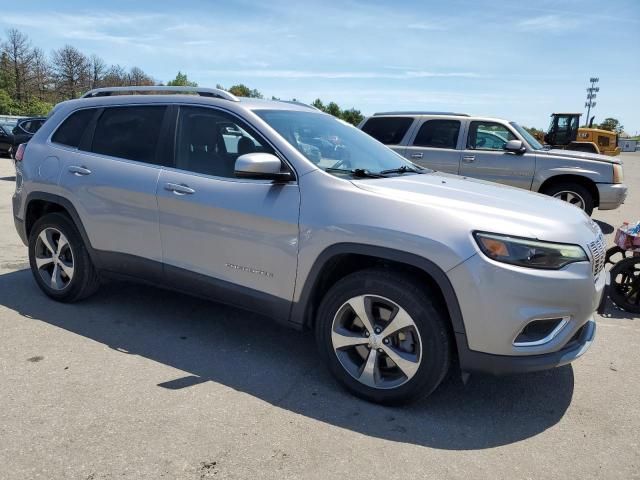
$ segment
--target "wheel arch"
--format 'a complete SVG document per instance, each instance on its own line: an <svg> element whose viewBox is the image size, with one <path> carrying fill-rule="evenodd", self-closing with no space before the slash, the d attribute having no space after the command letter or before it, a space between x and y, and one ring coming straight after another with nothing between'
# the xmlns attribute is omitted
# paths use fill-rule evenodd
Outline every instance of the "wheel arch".
<svg viewBox="0 0 640 480"><path fill-rule="evenodd" d="M449 317L452 333L465 335L464 324L457 296L448 278L442 269L426 258L410 253L390 248L354 243L343 243L330 246L319 255L308 274L301 292L299 301L292 304L290 319L298 328L313 328L316 311L325 293L336 280L356 271L381 265L392 270L405 272L411 274L419 280L424 281L439 295L438 302L445 310Z"/></svg>
<svg viewBox="0 0 640 480"><path fill-rule="evenodd" d="M67 214L78 230L88 251L92 261L95 261L95 257L94 252L79 215L71 202L67 199L57 195L44 192L32 192L27 197L25 204L25 229L27 240L34 223L41 217L49 213L58 212Z"/></svg>
<svg viewBox="0 0 640 480"><path fill-rule="evenodd" d="M598 189L595 182L589 178L580 175L566 174L560 174L546 178L537 191L540 193L544 193L553 186L561 184L571 183L575 183L585 187L592 194L594 202L594 207L598 207L600 201Z"/></svg>

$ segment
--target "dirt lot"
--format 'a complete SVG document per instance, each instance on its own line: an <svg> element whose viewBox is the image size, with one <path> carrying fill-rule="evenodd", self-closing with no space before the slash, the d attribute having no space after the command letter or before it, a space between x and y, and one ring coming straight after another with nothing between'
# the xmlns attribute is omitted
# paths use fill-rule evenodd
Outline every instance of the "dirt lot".
<svg viewBox="0 0 640 480"><path fill-rule="evenodd" d="M619 479L640 478L640 319L610 306L605 317L598 317L598 336L592 350L575 364L547 372L502 378L475 375L465 387L456 378L445 383L429 400L400 409L375 406L356 399L342 391L318 362L312 336L282 329L261 317L178 294L122 283L110 283L88 301L70 306L49 301L37 288L27 268L26 250L14 230L10 208L14 171L10 160L0 158L0 425L0 479L68 479L343 478L458 478L594 478ZM611 212L595 212L594 217L609 234L625 219L640 220L640 153L623 155L630 194L622 210Z"/></svg>

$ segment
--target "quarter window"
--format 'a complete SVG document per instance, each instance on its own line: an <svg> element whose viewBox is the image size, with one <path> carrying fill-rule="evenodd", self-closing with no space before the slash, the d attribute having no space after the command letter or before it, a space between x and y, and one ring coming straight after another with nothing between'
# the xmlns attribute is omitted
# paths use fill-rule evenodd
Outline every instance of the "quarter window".
<svg viewBox="0 0 640 480"><path fill-rule="evenodd" d="M413 143L414 146L451 149L456 148L460 127L460 122L455 120L429 120L422 125Z"/></svg>
<svg viewBox="0 0 640 480"><path fill-rule="evenodd" d="M413 122L413 118L409 117L372 117L366 121L362 128L363 131L382 143L386 145L395 145L400 144L406 133Z"/></svg>
<svg viewBox="0 0 640 480"><path fill-rule="evenodd" d="M106 108L98 120L95 131L91 151L97 153L121 158L149 163L155 163L157 146L166 106L135 106L133 107L118 107Z"/></svg>
<svg viewBox="0 0 640 480"><path fill-rule="evenodd" d="M490 150L504 150L505 146L508 141L516 139L516 136L505 126L501 124L492 122L479 122L475 121L470 123L470 128L468 137L467 148L471 149Z"/></svg>
<svg viewBox="0 0 640 480"><path fill-rule="evenodd" d="M76 148L80 145L80 142L85 131L95 112L95 109L83 109L85 110L76 111L65 120L56 131L52 138L52 142Z"/></svg>
<svg viewBox="0 0 640 480"><path fill-rule="evenodd" d="M234 178L235 162L240 155L256 152L274 153L270 146L260 139L252 129L232 116L211 108L193 107L181 107L180 111L176 147L176 168L198 173L221 177Z"/></svg>

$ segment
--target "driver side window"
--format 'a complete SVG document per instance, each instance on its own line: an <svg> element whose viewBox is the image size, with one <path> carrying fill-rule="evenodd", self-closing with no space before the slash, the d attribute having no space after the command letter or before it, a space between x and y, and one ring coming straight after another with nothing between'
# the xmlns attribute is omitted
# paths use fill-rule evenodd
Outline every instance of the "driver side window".
<svg viewBox="0 0 640 480"><path fill-rule="evenodd" d="M508 141L516 139L516 136L505 126L501 124L493 122L486 122L472 121L470 126L467 144L467 148L481 150L503 150Z"/></svg>
<svg viewBox="0 0 640 480"><path fill-rule="evenodd" d="M234 178L235 162L239 155L256 152L274 153L271 147L266 143L250 128L234 117L225 113L211 108L199 107L181 107L179 117L176 145L176 168L188 171L220 177Z"/></svg>

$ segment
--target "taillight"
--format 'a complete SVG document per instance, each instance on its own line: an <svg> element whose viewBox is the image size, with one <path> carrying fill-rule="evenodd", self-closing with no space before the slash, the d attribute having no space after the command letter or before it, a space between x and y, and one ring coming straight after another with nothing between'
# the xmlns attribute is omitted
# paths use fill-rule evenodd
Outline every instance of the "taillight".
<svg viewBox="0 0 640 480"><path fill-rule="evenodd" d="M20 162L23 160L26 147L26 143L21 143L18 147L15 153L14 158L16 162Z"/></svg>

